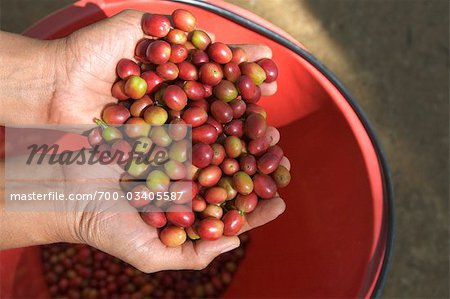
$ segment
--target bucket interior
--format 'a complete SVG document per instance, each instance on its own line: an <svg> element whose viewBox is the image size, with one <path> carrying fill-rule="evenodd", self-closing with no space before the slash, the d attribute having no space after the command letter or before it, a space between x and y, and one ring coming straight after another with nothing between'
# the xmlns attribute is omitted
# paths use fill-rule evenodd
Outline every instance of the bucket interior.
<svg viewBox="0 0 450 299"><path fill-rule="evenodd" d="M292 183L280 192L287 205L286 213L272 223L252 231L246 257L241 264L232 283L224 297L368 297L373 291L384 255L383 246L386 237L383 232L384 207L382 178L378 159L369 136L357 115L339 91L313 66L294 52L266 37L230 20L198 7L167 1L116 1L79 2L45 19L27 31L27 35L39 38L50 39L64 36L77 29L101 19L115 14L126 8L169 14L176 8L181 7L191 10L196 16L201 27L215 33L217 40L229 43L262 43L272 47L273 57L279 67L278 93L271 97L264 98L259 102L267 109L269 123L280 128L282 138L280 143L291 162ZM1 252L1 262L2 290L12 297L40 294L46 296L43 280L35 279L40 270L37 248ZM244 15L257 22L267 23L250 14ZM24 288L24 281L34 281L30 288Z"/></svg>

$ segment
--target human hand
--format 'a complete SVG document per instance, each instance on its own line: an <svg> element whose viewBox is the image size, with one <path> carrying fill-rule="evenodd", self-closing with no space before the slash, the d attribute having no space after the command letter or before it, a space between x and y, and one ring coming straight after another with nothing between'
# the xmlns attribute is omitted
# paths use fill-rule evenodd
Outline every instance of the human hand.
<svg viewBox="0 0 450 299"><path fill-rule="evenodd" d="M52 214L32 213L18 221L14 218L2 217L2 221L16 225L18 229L14 232L14 227L2 226L11 230L7 233L12 236L10 243L2 244L2 248L57 242L79 242L88 244L118 257L144 271L149 272L167 269L199 269L207 265L214 257L239 245L238 237L224 237L215 241L186 242L182 247L170 248L163 245L158 238L157 231L144 223L135 209L124 200L114 204L102 202L77 202L75 207L68 204L62 211L54 210ZM87 27L74 33L67 38L52 42L53 53L56 60L55 83L51 98L43 111L48 111L44 122L57 123L91 123L93 118L99 116L104 106L116 101L111 95L111 87L115 80L115 66L121 58L133 58L134 46L144 35L141 29L142 12L132 11L125 11L113 17ZM285 205L281 198L276 197L270 200L262 201L256 210L249 214L242 232L264 224L274 219L284 211ZM261 45L240 45L248 53L250 61L272 56L271 49ZM102 184L111 191L118 191L118 180L122 169L108 169L109 181ZM73 165L63 169L64 181L78 175L95 174L79 170ZM63 191L69 193L92 193L96 191L86 184L77 184ZM273 94L276 90L276 83L261 85L263 95ZM20 235L23 230L28 230L30 234L22 234L21 243L14 236ZM41 123L41 118L32 120ZM36 224L30 231L31 223Z"/></svg>
<svg viewBox="0 0 450 299"><path fill-rule="evenodd" d="M66 38L59 41L60 45L57 49L56 89L49 105L50 116L49 121L53 123L79 123L83 124L92 123L93 117L99 117L102 110L107 104L117 101L111 96L111 87L116 79L115 67L118 61L123 58L133 59L135 46L138 41L145 37L141 27L141 20L144 13L133 10L126 10L110 18L106 19L75 32ZM238 45L245 49L251 61L272 57L272 51L265 45ZM270 95L276 93L276 82L268 84L264 83L261 87L263 95Z"/></svg>
<svg viewBox="0 0 450 299"><path fill-rule="evenodd" d="M223 236L219 239L214 241L197 240L185 242L181 247L167 247L160 240L156 229L144 223L136 209L131 206L125 199L117 202L105 201L97 202L93 201L75 203L82 206L66 206L66 212L61 215L65 217L58 222L66 224L64 229L60 231L64 234L59 238L78 243L85 243L117 257L145 272L155 272L163 270L194 269L201 269L205 267L216 257L222 253L229 251L239 246L239 237L229 237ZM89 172L88 179L96 180L100 177L108 176L108 181L102 180L101 186L84 184L80 188L80 184L72 185L65 193L92 194L99 189L111 192L121 192L117 185L117 180L122 172L120 167L109 165L96 166L97 172ZM260 201L256 209L252 212L246 215L246 220L239 234L270 222L284 212L285 202L278 196L272 199ZM87 172L82 166L71 165L64 172L66 181L70 181L82 175L85 177ZM283 159L282 165L290 168L288 159Z"/></svg>

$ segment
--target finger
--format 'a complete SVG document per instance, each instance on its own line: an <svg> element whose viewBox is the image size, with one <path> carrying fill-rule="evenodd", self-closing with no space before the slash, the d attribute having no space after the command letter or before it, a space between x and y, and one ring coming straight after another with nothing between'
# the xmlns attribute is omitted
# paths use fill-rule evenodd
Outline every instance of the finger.
<svg viewBox="0 0 450 299"><path fill-rule="evenodd" d="M128 31L128 37L137 42L145 36L142 30L142 19L145 13L141 11L131 9L127 9L105 20L105 24L109 24L111 22L119 22L123 23L124 27L132 30Z"/></svg>
<svg viewBox="0 0 450 299"><path fill-rule="evenodd" d="M256 44L236 44L234 45L229 45L232 47L238 47L242 48L246 52L248 56L248 60L252 62L257 61L263 58L272 58L272 50L268 46L260 44L254 45Z"/></svg>
<svg viewBox="0 0 450 299"><path fill-rule="evenodd" d="M249 230L265 224L275 219L284 212L286 206L283 200L278 197L267 200L261 200L258 204L257 208L252 212L246 215L246 220L243 227L239 233L242 233Z"/></svg>
<svg viewBox="0 0 450 299"><path fill-rule="evenodd" d="M291 169L291 165L289 160L285 155L280 162L280 165L284 166L287 170L290 170Z"/></svg>
<svg viewBox="0 0 450 299"><path fill-rule="evenodd" d="M205 31L209 36L211 40L212 43L214 43L216 39L216 38L215 34L211 32Z"/></svg>
<svg viewBox="0 0 450 299"><path fill-rule="evenodd" d="M275 80L274 82L268 83L263 83L260 85L261 91L261 95L264 96L270 96L275 94L277 90L277 83Z"/></svg>
<svg viewBox="0 0 450 299"><path fill-rule="evenodd" d="M240 245L240 241L238 237L221 237L220 239L212 241L200 240L195 242L188 241L181 246L172 248L164 246L164 248L159 256L160 263L158 263L156 271L171 269L175 270L188 269L199 270L204 268L215 258L219 255L234 249Z"/></svg>

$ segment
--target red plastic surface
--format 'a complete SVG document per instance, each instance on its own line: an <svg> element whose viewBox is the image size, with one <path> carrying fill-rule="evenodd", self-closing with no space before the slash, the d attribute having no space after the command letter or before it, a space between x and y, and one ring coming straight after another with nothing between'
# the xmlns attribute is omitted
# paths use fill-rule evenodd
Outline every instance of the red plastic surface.
<svg viewBox="0 0 450 299"><path fill-rule="evenodd" d="M194 12L198 18L200 26L216 34L217 40L233 43L264 43L271 47L280 70L278 94L260 101L267 110L269 122L281 128L281 143L291 161L293 179L289 187L280 192L288 204L285 214L274 222L253 231L247 255L239 269L234 281L224 296L229 298L242 297L369 297L373 290L384 256L384 244L386 236L382 234L382 219L384 211L382 179L376 153L365 129L352 108L339 92L317 69L288 49L266 38L239 25L205 10L191 6L167 1L112 0L108 1L81 1L44 19L27 31L25 35L46 39L62 37L79 28L129 8L168 14L176 7L185 7ZM3 297L19 297L18 291L31 280L21 281L13 273L20 273L24 267L29 276L39 262L30 250L18 250L0 253L1 290ZM220 1L208 1L233 11L267 27L292 40L290 36L269 23L244 10ZM35 274L29 278L36 279Z"/></svg>

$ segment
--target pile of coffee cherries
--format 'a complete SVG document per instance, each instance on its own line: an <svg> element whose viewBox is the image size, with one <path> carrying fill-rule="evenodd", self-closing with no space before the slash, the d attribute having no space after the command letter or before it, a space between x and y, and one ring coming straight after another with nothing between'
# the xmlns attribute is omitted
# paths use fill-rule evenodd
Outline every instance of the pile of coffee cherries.
<svg viewBox="0 0 450 299"><path fill-rule="evenodd" d="M88 299L93 298L134 298L138 299L149 298L218 298L231 282L239 262L243 258L248 238L245 234L240 236L241 242L241 247L217 257L208 267L200 271L185 270L181 271L164 271L148 274L142 272L114 257L87 245L78 245L62 243L44 246L42 248L43 267L45 272L45 280L48 286L50 298Z"/></svg>
<svg viewBox="0 0 450 299"><path fill-rule="evenodd" d="M147 167L143 164L132 163L126 166L123 181L131 184L122 185L125 190L142 194L186 189L180 184L188 182L193 207L173 209L140 201L129 201L134 206L140 209L143 221L160 230L160 239L167 246L180 246L188 239L216 240L223 235L232 236L239 233L245 221L245 216L256 208L260 200L269 200L277 196L277 189L287 186L291 178L288 169L279 163L284 159L283 150L277 144L280 138L279 130L266 124L266 112L263 107L257 104L261 97L261 84L274 82L278 75L277 65L270 59L264 59L254 62L249 61L246 52L241 47L232 47L220 42L212 42L209 34L196 28L196 18L188 10L176 9L170 17L154 14L147 14L143 17L142 26L144 33L149 36L138 43L135 52L135 60L123 59L118 62L117 69L118 80L112 87L112 94L119 102L105 107L101 120L96 120L100 127L92 131L89 138L92 145L100 145L102 151L127 151L132 158L137 152L146 153L144 148L130 146L137 140L148 147L154 143L160 151L167 151L168 159L164 165ZM126 125L123 135L114 125ZM186 135L192 140L192 144L186 144ZM188 132L186 125L192 126L192 132ZM188 156L192 156L192 161L186 161ZM155 156L150 154L149 160Z"/></svg>

